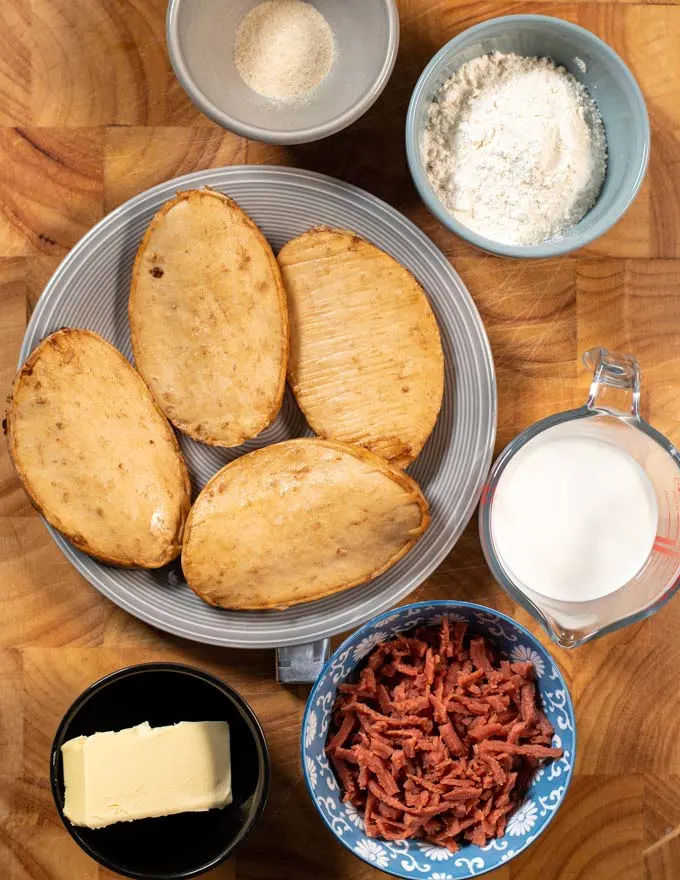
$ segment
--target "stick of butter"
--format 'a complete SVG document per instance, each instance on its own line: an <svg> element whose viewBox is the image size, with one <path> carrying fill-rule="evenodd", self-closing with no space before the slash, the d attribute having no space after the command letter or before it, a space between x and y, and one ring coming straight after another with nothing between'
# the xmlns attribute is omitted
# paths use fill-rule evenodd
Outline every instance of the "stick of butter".
<svg viewBox="0 0 680 880"><path fill-rule="evenodd" d="M75 825L98 829L119 822L225 807L232 802L229 725L222 721L183 722L170 726L151 728L148 722L116 732L103 732L71 739L61 746L65 785L64 815Z"/></svg>

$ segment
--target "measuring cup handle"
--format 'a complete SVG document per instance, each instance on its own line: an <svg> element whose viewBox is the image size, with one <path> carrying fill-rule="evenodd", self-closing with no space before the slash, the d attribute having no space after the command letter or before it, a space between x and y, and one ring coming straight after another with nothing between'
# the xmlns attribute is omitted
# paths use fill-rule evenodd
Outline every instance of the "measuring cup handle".
<svg viewBox="0 0 680 880"><path fill-rule="evenodd" d="M594 371L587 404L588 409L607 412L618 415L629 415L639 420L640 380L641 372L637 359L630 355L611 352L604 348L598 347L590 350L583 355L584 365Z"/></svg>

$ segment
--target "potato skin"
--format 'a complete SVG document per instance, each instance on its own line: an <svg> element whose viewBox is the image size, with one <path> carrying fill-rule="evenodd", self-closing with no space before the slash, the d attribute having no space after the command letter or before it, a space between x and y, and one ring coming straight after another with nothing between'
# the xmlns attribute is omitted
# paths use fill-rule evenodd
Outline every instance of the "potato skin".
<svg viewBox="0 0 680 880"><path fill-rule="evenodd" d="M136 366L168 419L182 432L207 445L234 447L258 435L275 419L283 399L288 356L289 333L287 303L278 265L266 239L251 218L229 197L209 189L184 191L163 205L153 218L140 245L133 268L129 307L131 336Z"/></svg>
<svg viewBox="0 0 680 880"><path fill-rule="evenodd" d="M416 481L380 457L361 447L313 438L300 438L258 449L226 465L207 483L195 502L188 518L181 561L187 583L205 602L220 607L249 610L280 609L326 596L363 584L390 568L412 548L430 524L428 504Z"/></svg>
<svg viewBox="0 0 680 880"><path fill-rule="evenodd" d="M125 567L159 568L179 555L186 518L190 507L190 481L176 437L140 376L117 349L91 331L65 328L45 338L30 355L15 377L6 417L7 444L15 469L34 507L78 549L109 564Z"/></svg>
<svg viewBox="0 0 680 880"><path fill-rule="evenodd" d="M444 385L444 361L438 325L424 290L412 275L393 258L351 231L321 227L310 230L285 244L278 257L288 298L291 332L288 379L299 406L313 430L320 437L362 445L402 468L416 459L434 427L442 404Z"/></svg>

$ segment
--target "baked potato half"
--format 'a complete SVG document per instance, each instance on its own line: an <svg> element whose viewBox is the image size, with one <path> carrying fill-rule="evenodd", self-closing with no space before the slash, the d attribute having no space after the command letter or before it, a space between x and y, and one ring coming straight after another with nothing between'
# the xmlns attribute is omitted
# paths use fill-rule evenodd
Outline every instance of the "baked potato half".
<svg viewBox="0 0 680 880"><path fill-rule="evenodd" d="M190 507L190 485L186 467L173 431L140 376L118 350L96 334L86 330L62 329L43 340L27 359L15 378L6 418L7 442L16 471L37 510L80 550L110 564L129 567L158 568L179 555L186 518Z"/></svg>
<svg viewBox="0 0 680 880"><path fill-rule="evenodd" d="M415 278L393 258L348 230L316 228L285 244L278 257L287 294L291 328L291 345L287 377L300 407L317 436L362 445L403 468L416 458L433 429L441 406L444 386L444 362L438 326L427 297Z"/></svg>
<svg viewBox="0 0 680 880"><path fill-rule="evenodd" d="M363 583L386 571L410 550L429 525L428 503L415 481L377 455L361 447L311 438L299 438L256 450L226 465L209 481L195 501L188 519L181 562L188 585L206 602L223 608L256 610L287 607L327 596Z"/></svg>
<svg viewBox="0 0 680 880"><path fill-rule="evenodd" d="M177 428L202 443L232 448L256 436L274 420L282 404L288 353L288 321L286 301L278 266L268 243L252 219L233 201L219 192L203 189L183 192L164 205L153 218L142 241L134 264L129 303L129 319L136 366L154 395L162 411Z"/></svg>

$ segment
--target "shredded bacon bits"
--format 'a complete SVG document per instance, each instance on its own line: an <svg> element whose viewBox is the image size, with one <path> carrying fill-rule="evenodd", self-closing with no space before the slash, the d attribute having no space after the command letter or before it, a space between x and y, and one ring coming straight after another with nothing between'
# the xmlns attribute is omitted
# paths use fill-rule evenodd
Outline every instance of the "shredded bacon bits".
<svg viewBox="0 0 680 880"><path fill-rule="evenodd" d="M334 708L326 749L345 797L363 813L367 835L391 840L424 839L455 852L465 840L482 847L490 839L503 836L508 815L519 804L535 770L542 761L562 757L562 750L551 746L554 730L540 708L532 663L501 660L493 646L482 637L467 635L467 624L442 620L440 627L423 627L378 646L369 656L355 684L341 684Z"/></svg>

